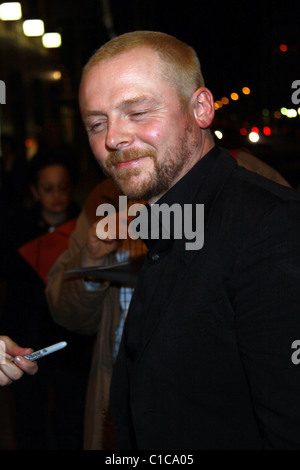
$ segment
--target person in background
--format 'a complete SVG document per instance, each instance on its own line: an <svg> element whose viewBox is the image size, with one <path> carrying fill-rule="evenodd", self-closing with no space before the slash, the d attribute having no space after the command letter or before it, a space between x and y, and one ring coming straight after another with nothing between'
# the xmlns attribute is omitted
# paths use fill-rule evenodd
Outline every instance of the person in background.
<svg viewBox="0 0 300 470"><path fill-rule="evenodd" d="M86 279L79 276L69 275L65 273L73 268L97 266L136 258L146 254L147 249L141 240L114 240L100 241L95 232L97 223L96 210L100 204L111 203L118 207L119 190L110 179L104 179L93 189L85 202L74 231L71 236L68 249L60 256L49 273L46 292L50 311L55 322L71 331L86 335L96 335L95 347L90 372L86 404L84 434L84 450L108 450L115 449L116 445L110 413L109 397L111 374L121 338L124 323L134 286L130 283L112 282ZM123 218L122 223L127 224L127 219Z"/></svg>
<svg viewBox="0 0 300 470"><path fill-rule="evenodd" d="M30 344L37 350L60 341L67 341L68 345L65 349L40 360L39 373L34 377L25 377L12 388L16 412L16 439L19 450L35 450L55 448L59 450L82 449L83 419L87 379L93 345L93 338L83 338L58 326L50 316L45 294L48 271L59 255L67 248L70 236L75 226L80 209L73 201L72 197L74 184L72 170L61 152L51 149L36 155L29 163L30 188L35 201L28 210L15 214L14 222L6 235L9 248L6 255L5 266L7 281L7 289L1 330L21 344Z"/></svg>

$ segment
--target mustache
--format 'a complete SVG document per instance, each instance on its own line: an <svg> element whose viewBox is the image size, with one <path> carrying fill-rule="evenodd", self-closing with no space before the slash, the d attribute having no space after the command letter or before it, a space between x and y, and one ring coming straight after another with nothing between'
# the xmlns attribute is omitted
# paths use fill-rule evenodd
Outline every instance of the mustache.
<svg viewBox="0 0 300 470"><path fill-rule="evenodd" d="M110 152L108 156L106 161L106 165L107 169L110 169L115 165L119 163L130 161L140 158L145 157L149 157L155 159L156 159L156 152L153 150L144 151L136 149L125 149L125 150L118 151L120 150Z"/></svg>

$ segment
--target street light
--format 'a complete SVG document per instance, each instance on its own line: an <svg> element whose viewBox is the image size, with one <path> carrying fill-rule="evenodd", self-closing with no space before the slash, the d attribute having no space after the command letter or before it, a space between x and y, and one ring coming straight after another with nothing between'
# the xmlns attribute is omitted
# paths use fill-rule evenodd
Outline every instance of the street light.
<svg viewBox="0 0 300 470"><path fill-rule="evenodd" d="M250 88L245 86L245 87L242 88L242 90L243 94L247 95L250 94L251 90L250 92Z"/></svg>
<svg viewBox="0 0 300 470"><path fill-rule="evenodd" d="M235 101L239 99L239 95L237 93L233 92L233 94L232 92L230 96L231 98L231 99Z"/></svg>
<svg viewBox="0 0 300 470"><path fill-rule="evenodd" d="M61 37L62 36L58 33L52 32L54 33L45 33L42 38L42 42L44 47L47 48L56 48L60 47L62 42Z"/></svg>
<svg viewBox="0 0 300 470"><path fill-rule="evenodd" d="M7 3L2 3L0 6L0 19L4 21L13 21L18 20L22 18L22 13L21 4L17 2L5 2Z"/></svg>
<svg viewBox="0 0 300 470"><path fill-rule="evenodd" d="M25 35L29 37L33 37L42 36L44 33L44 24L42 20L36 19L31 19L23 22L23 31Z"/></svg>
<svg viewBox="0 0 300 470"><path fill-rule="evenodd" d="M258 133L256 132L252 132L254 131L250 132L248 137L251 142L254 143L258 142L260 138Z"/></svg>

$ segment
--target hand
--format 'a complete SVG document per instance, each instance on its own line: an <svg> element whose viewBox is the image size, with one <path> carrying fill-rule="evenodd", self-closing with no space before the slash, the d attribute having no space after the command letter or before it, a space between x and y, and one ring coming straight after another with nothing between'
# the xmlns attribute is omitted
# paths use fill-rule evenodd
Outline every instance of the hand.
<svg viewBox="0 0 300 470"><path fill-rule="evenodd" d="M23 348L19 346L10 338L6 336L0 336L0 386L5 386L10 384L15 381L20 379L25 373L30 375L34 375L38 371L38 366L36 362L27 360L22 356L29 354L34 351L30 348ZM12 358L14 362L11 362Z"/></svg>
<svg viewBox="0 0 300 470"><path fill-rule="evenodd" d="M97 222L89 229L88 239L85 247L83 253L83 267L96 266L101 265L101 261L104 260L107 255L116 251L120 244L118 240L107 238L104 240L100 239L97 235L96 230L98 222Z"/></svg>
<svg viewBox="0 0 300 470"><path fill-rule="evenodd" d="M127 234L128 218L127 212L125 213L112 214L102 219L103 224L101 224L101 219L94 223L89 231L87 244L84 249L83 263L83 267L94 266L101 264L101 261L108 255L118 250L121 242L118 238L121 234L122 239ZM111 233L111 227L113 227L112 231L117 233ZM103 226L102 225L105 225L105 231Z"/></svg>

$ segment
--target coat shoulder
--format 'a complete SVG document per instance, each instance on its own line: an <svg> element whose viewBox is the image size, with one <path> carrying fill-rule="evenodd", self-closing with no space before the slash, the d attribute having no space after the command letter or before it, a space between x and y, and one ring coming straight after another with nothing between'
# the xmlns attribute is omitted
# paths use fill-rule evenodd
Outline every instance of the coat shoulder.
<svg viewBox="0 0 300 470"><path fill-rule="evenodd" d="M228 183L232 186L235 191L239 191L246 195L255 195L259 196L263 199L271 199L280 201L291 201L300 202L300 193L294 189L285 185L283 185L264 176L253 172L244 168L237 166L231 176Z"/></svg>
<svg viewBox="0 0 300 470"><path fill-rule="evenodd" d="M218 190L214 195L213 205L210 201L210 209L207 216L208 224L216 224L232 237L241 240L251 231L255 228L261 227L264 231L266 227L277 231L286 226L300 226L300 194L294 189L277 183L265 177L241 167L236 164L233 168L223 185L219 185ZM226 153L222 155L223 165L227 158ZM233 164L228 160L228 166Z"/></svg>

